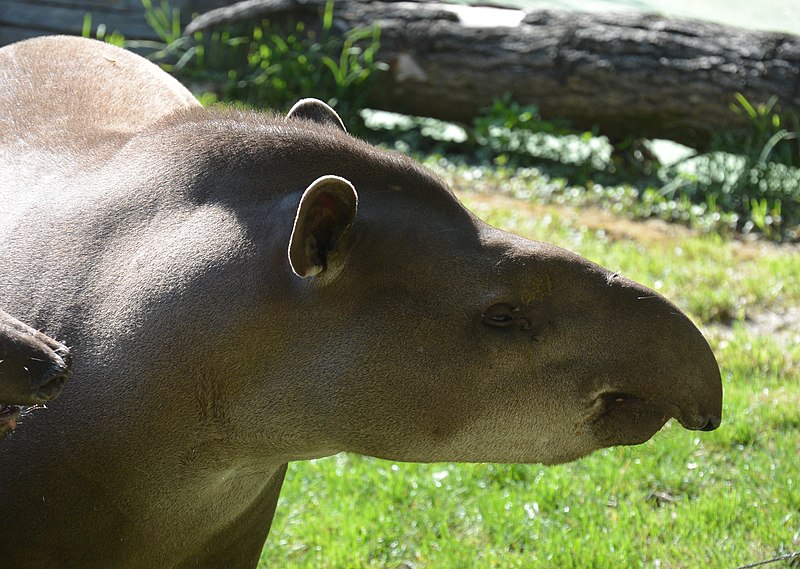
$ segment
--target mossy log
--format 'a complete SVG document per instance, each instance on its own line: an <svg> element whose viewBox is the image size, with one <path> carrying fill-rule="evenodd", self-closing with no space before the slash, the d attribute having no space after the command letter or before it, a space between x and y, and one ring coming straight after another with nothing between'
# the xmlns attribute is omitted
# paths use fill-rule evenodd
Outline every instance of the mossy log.
<svg viewBox="0 0 800 569"><path fill-rule="evenodd" d="M671 139L701 149L707 146L713 133L747 126L748 118L730 111L737 91L755 105L776 96L784 110L800 110L800 36L744 30L715 24L636 13L604 14L541 10L529 11L483 6L477 7L427 2L336 1L334 15L338 31L372 25L381 26L380 58L389 64L389 72L382 74L371 101L374 108L468 123L495 99L509 92L518 103L537 105L544 117L567 119L576 129L597 129L614 141L631 137ZM325 0L249 0L203 14L190 24L189 32L268 18L319 21Z"/></svg>

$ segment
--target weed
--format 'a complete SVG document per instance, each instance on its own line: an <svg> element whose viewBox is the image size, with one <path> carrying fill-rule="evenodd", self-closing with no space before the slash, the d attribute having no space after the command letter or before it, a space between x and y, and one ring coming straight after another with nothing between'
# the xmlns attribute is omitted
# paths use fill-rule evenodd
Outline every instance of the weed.
<svg viewBox="0 0 800 569"><path fill-rule="evenodd" d="M95 30L95 39L109 43L118 47L125 47L125 38L117 31L113 31L110 35L107 31L105 24L100 23ZM92 20L91 13L85 14L82 29L82 37L91 38Z"/></svg>
<svg viewBox="0 0 800 569"><path fill-rule="evenodd" d="M182 28L180 18L180 11L176 8L171 8L169 4L166 0L162 0L160 6L156 7L153 6L152 0L141 0L145 11L145 19L150 26L165 44L172 44L180 40L182 36Z"/></svg>
<svg viewBox="0 0 800 569"><path fill-rule="evenodd" d="M739 93L731 111L749 118L750 129L726 132L715 136L711 145L711 151L703 155L690 158L674 166L667 175L672 177L673 188L696 202L713 200L714 205L722 210L735 212L740 216L739 229L746 232L757 230L773 240L800 239L800 123L796 113L779 111L775 97L763 104L755 106Z"/></svg>
<svg viewBox="0 0 800 569"><path fill-rule="evenodd" d="M151 42L130 42L136 47L149 49L148 57L197 91L204 91L204 101L217 101L285 111L299 99L311 96L322 99L334 106L351 129L357 128L361 121L358 111L365 106L371 80L384 66L375 59L380 43L380 29L376 26L348 31L342 39L332 32L334 0L327 0L320 26L314 27L301 22L272 22L267 19L222 30L196 32L191 37L181 34L179 13L164 0L159 7L154 7L150 0L143 0L148 21L162 40L158 45Z"/></svg>

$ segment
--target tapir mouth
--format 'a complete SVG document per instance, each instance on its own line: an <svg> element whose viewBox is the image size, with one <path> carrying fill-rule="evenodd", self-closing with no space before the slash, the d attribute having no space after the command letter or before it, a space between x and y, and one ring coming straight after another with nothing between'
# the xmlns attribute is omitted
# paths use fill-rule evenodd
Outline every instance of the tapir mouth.
<svg viewBox="0 0 800 569"><path fill-rule="evenodd" d="M597 397L592 406L593 417L590 421L598 438L607 443L621 445L639 444L648 440L665 425L669 419L674 418L686 429L708 431L716 429L721 422L719 417L686 412L676 404L664 402L660 403L634 394L623 392L604 392Z"/></svg>
<svg viewBox="0 0 800 569"><path fill-rule="evenodd" d="M0 436L5 435L7 432L12 431L16 428L18 419L20 415L21 410L20 406L0 404Z"/></svg>

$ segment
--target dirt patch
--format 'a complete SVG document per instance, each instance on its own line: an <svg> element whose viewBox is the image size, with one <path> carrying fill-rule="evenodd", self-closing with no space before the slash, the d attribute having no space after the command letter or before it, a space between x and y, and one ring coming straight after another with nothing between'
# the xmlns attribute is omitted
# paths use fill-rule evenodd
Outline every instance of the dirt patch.
<svg viewBox="0 0 800 569"><path fill-rule="evenodd" d="M792 342L796 343L800 342L800 307L795 306L792 306L776 311L769 310L753 315L745 321L745 326L753 333L759 335L769 335L775 337L779 342L784 343Z"/></svg>
<svg viewBox="0 0 800 569"><path fill-rule="evenodd" d="M755 337L770 337L777 345L787 348L800 345L800 307L789 307L784 309L772 310L766 310L747 317L742 324L748 333ZM712 323L702 326L704 333L720 340L731 340L734 336L734 325L736 321L728 323Z"/></svg>

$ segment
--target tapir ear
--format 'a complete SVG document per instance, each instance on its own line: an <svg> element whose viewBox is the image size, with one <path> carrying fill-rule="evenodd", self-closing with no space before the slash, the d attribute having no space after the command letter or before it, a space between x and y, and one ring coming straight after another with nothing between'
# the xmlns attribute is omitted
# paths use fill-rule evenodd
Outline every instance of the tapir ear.
<svg viewBox="0 0 800 569"><path fill-rule="evenodd" d="M327 270L329 266L342 259L346 250L349 233L356 216L358 200L356 190L350 182L337 176L323 176L312 183L304 192L299 203L289 244L288 253L291 269L300 277L308 277L315 276Z"/></svg>
<svg viewBox="0 0 800 569"><path fill-rule="evenodd" d="M312 98L300 99L287 113L287 118L299 118L309 120L324 125L330 125L340 128L343 132L347 132L343 122L337 113L328 105L322 101Z"/></svg>

